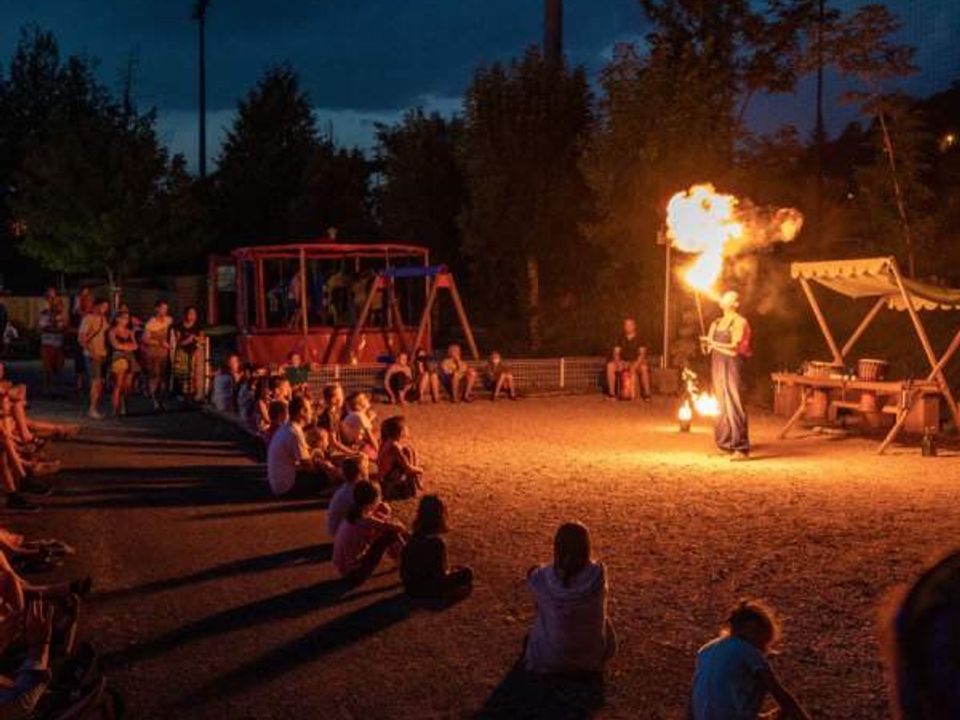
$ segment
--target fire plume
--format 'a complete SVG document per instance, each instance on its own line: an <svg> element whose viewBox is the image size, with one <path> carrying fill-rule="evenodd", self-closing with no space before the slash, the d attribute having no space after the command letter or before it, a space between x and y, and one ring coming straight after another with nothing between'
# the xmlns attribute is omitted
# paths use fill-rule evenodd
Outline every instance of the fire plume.
<svg viewBox="0 0 960 720"><path fill-rule="evenodd" d="M717 192L713 184L705 183L695 185L672 196L667 206L666 228L668 238L674 247L683 252L698 256L683 272L684 279L691 287L713 298L717 297L716 284L722 273L725 259L776 242L792 242L802 227L804 215L794 208L764 208L755 206L747 199L742 200L733 195Z"/></svg>

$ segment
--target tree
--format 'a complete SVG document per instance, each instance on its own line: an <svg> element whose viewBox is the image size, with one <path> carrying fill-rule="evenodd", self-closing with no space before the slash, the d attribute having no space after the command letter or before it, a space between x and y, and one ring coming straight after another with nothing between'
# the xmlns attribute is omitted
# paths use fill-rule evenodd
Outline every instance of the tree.
<svg viewBox="0 0 960 720"><path fill-rule="evenodd" d="M304 171L298 195L292 199L290 207L290 234L296 237L319 237L330 226L337 227L341 237L353 237L362 236L372 232L369 205L369 194L370 164L359 150L338 148L328 139L317 144Z"/></svg>
<svg viewBox="0 0 960 720"><path fill-rule="evenodd" d="M72 117L67 114L53 118L48 136L29 151L17 176L13 210L26 229L22 250L51 269L67 273L104 272L111 286L118 284L124 276L141 265L150 252L166 168L166 154L157 142L153 113L140 114L135 110L110 103L104 107L91 109Z"/></svg>
<svg viewBox="0 0 960 720"><path fill-rule="evenodd" d="M496 309L494 320L522 318L531 350L539 350L543 340L541 310L546 298L555 309L568 302L569 296L583 295L592 276L592 256L579 228L592 214L591 196L578 162L592 126L589 90L583 68L571 69L562 63L547 63L535 46L507 66L498 64L478 69L466 94L463 154L464 173L469 201L461 217L464 252L471 266L475 293L485 308ZM550 329L562 330L562 320Z"/></svg>
<svg viewBox="0 0 960 720"><path fill-rule="evenodd" d="M884 83L917 72L913 64L914 48L895 43L892 39L900 28L900 23L885 5L870 4L861 7L852 15L839 21L832 30L828 42L828 57L841 73L859 80L862 88L847 94L847 100L859 102L865 114L876 118L887 164L894 205L898 214L909 276L916 276L916 249L904 183L910 181L901 176L902 170L898 167L897 150L888 120L889 104L899 102L892 96L884 93Z"/></svg>
<svg viewBox="0 0 960 720"><path fill-rule="evenodd" d="M447 119L436 113L427 115L418 107L406 113L401 122L391 126L380 124L377 129L376 165L382 181L376 192L376 201L383 233L390 238L423 244L430 248L432 260L448 264L456 271L462 268L460 233L457 219L466 201L465 180L457 157L463 136L463 121L456 117Z"/></svg>
<svg viewBox="0 0 960 720"><path fill-rule="evenodd" d="M222 147L218 160L218 169L213 179L216 224L219 235L219 248L226 249L247 243L280 242L291 237L290 207L292 201L299 196L304 178L318 144L314 115L307 94L301 89L297 75L289 66L282 65L270 69L238 105L237 115Z"/></svg>

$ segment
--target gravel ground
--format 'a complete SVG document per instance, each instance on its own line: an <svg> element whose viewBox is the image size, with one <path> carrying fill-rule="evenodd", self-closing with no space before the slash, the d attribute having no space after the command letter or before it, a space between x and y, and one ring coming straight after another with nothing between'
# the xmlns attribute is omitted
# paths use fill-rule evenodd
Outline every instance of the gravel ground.
<svg viewBox="0 0 960 720"><path fill-rule="evenodd" d="M65 461L58 492L39 516L6 519L14 528L65 538L81 553L61 574L93 573L96 592L85 607L84 633L101 648L112 682L124 693L133 718L398 718L539 717L681 718L697 647L712 637L727 606L740 595L760 595L773 603L785 617L785 640L775 665L816 718L876 720L889 717L876 637L878 607L890 592L960 536L960 457L920 458L917 448L900 448L880 458L866 440L811 437L777 441L775 418L753 417L754 460L735 464L712 455L711 434L704 426L685 436L677 432L670 405L605 402L594 396L409 408L414 443L426 459L428 488L448 500L453 528L448 538L451 560L472 565L479 579L470 598L444 611L415 610L404 602L389 563L370 582L344 596L334 577L321 500L279 504L266 497L263 475L234 429L193 411L87 425L75 441L58 443L51 453ZM567 519L579 519L591 527L596 555L606 561L611 584L611 613L622 643L602 688L531 680L511 670L533 613L523 579L529 565L550 559L553 530ZM77 416L76 405L37 402L34 412ZM397 503L396 514L408 521L413 503Z"/></svg>

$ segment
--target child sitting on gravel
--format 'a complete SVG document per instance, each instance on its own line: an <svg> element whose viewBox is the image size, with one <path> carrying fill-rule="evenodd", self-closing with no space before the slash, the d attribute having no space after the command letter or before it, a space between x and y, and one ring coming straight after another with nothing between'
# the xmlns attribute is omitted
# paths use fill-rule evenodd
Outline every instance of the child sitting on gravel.
<svg viewBox="0 0 960 720"><path fill-rule="evenodd" d="M780 637L781 628L771 608L759 600L741 600L731 611L720 635L698 651L687 720L760 719L760 711L768 692L777 703L784 717L809 720L808 715L789 692L781 685L768 660L768 655Z"/></svg>
<svg viewBox="0 0 960 720"><path fill-rule="evenodd" d="M385 419L381 426L381 444L378 459L378 469L381 485L387 499L403 498L415 496L422 488L423 468L419 466L416 451L408 444L409 432L404 416L398 415Z"/></svg>
<svg viewBox="0 0 960 720"><path fill-rule="evenodd" d="M398 557L407 538L406 530L401 523L383 517L378 511L382 502L378 485L361 479L353 485L353 505L349 510L346 517L338 526L334 542L333 563L341 575L353 584L360 584L373 573L385 553L390 552L391 556Z"/></svg>
<svg viewBox="0 0 960 720"><path fill-rule="evenodd" d="M491 391L491 401L495 401L502 392L506 392L511 400L518 399L515 387L513 374L507 365L503 363L500 352L494 351L491 354L485 369L485 378L487 385Z"/></svg>
<svg viewBox="0 0 960 720"><path fill-rule="evenodd" d="M535 598L537 614L526 644L523 661L526 669L541 673L599 673L616 651L616 639L611 622L607 616L607 585L604 565L591 558L589 531L580 522L562 524L555 534L553 563L532 568L528 574L528 583Z"/></svg>
<svg viewBox="0 0 960 720"><path fill-rule="evenodd" d="M341 441L345 445L375 461L379 452L379 443L374 433L374 422L376 418L376 414L371 408L370 400L366 393L358 392L350 395L347 399L348 412L340 424Z"/></svg>
<svg viewBox="0 0 960 720"><path fill-rule="evenodd" d="M464 566L448 567L446 545L440 534L448 531L446 507L438 495L428 495L421 498L416 517L413 523L413 534L403 549L400 573L406 594L416 600L439 601L450 600L469 589L473 580L473 570Z"/></svg>
<svg viewBox="0 0 960 720"><path fill-rule="evenodd" d="M356 484L361 481L366 481L377 484L369 478L369 462L365 456L356 456L344 460L341 470L343 481L332 496L327 509L327 529L330 536L334 539L340 525L354 506L353 494ZM374 512L375 517L385 520L389 520L392 510L388 503L380 502Z"/></svg>

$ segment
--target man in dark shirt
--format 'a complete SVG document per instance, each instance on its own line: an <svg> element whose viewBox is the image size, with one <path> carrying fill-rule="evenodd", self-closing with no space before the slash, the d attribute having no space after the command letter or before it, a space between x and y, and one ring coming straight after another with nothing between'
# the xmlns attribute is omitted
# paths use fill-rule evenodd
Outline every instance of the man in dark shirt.
<svg viewBox="0 0 960 720"><path fill-rule="evenodd" d="M607 393L610 398L616 397L616 384L617 374L627 370L631 371L639 378L641 395L645 402L650 400L650 374L646 349L642 344L637 331L635 319L627 317L623 322L623 332L614 347L611 357L606 366Z"/></svg>

